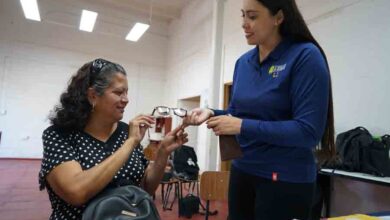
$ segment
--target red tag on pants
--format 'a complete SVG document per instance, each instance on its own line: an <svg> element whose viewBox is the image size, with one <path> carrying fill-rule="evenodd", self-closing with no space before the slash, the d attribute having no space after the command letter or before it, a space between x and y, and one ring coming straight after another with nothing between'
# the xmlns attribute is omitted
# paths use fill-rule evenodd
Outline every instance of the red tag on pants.
<svg viewBox="0 0 390 220"><path fill-rule="evenodd" d="M277 181L278 179L278 173L274 172L272 174L272 179L273 181Z"/></svg>

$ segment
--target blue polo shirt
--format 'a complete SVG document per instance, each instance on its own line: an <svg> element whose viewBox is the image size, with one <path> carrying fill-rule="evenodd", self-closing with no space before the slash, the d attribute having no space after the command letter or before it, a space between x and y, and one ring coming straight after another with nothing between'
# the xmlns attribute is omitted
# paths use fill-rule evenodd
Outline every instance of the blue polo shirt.
<svg viewBox="0 0 390 220"><path fill-rule="evenodd" d="M231 101L227 111L215 110L215 115L230 114L236 117L243 119L241 131L237 138L245 156L232 162L235 167L250 174L271 179L296 183L305 183L314 182L316 178L316 168L313 150L319 143L323 135L326 126L330 81L330 76L325 59L318 48L313 43L299 43L289 39L284 39L269 55L261 64L259 60L259 51L257 47L247 52L238 59L235 66L233 80Z"/></svg>

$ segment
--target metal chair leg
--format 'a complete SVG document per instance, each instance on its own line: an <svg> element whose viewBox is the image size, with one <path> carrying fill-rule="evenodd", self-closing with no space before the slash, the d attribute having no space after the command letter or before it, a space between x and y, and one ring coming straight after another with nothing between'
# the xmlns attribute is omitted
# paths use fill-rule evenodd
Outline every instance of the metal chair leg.
<svg viewBox="0 0 390 220"><path fill-rule="evenodd" d="M164 188L165 184L163 183L161 183L161 194L162 204L164 204Z"/></svg>
<svg viewBox="0 0 390 220"><path fill-rule="evenodd" d="M169 199L172 188L172 184L169 183L167 187L167 189L165 193L164 200L163 209L166 210L173 210L170 208L168 208Z"/></svg>
<svg viewBox="0 0 390 220"><path fill-rule="evenodd" d="M210 201L208 199L206 202L206 207L205 220L208 220L209 213L209 209L210 203L209 205Z"/></svg>
<svg viewBox="0 0 390 220"><path fill-rule="evenodd" d="M174 197L172 202L170 206L170 210L172 210L173 205L178 197L178 193L177 184L176 183L172 183L174 184Z"/></svg>

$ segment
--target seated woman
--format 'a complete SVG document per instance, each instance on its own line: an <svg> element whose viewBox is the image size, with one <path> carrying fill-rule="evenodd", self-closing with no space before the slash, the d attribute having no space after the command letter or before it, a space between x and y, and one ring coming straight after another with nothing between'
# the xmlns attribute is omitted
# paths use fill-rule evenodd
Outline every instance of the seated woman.
<svg viewBox="0 0 390 220"><path fill-rule="evenodd" d="M116 186L122 183L133 184L141 187L149 193L153 194L162 178L169 154L187 141L187 135L182 128L178 127L168 134L159 146L158 155L154 163L149 164L145 158L140 143L144 136L146 130L155 122L153 117L145 115L140 115L131 120L128 125L121 121L125 108L129 101L127 96L128 84L124 68L117 64L101 59L97 59L82 66L72 78L67 89L61 96L60 105L56 107L51 118L52 125L45 130L42 137L44 149L41 169L39 175L40 190L47 188L53 211L49 219L81 219L85 204L92 198L107 187Z"/></svg>

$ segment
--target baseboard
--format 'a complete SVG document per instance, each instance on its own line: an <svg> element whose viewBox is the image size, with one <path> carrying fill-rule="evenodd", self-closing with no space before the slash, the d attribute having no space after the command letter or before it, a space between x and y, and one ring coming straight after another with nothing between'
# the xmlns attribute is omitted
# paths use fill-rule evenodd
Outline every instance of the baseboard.
<svg viewBox="0 0 390 220"><path fill-rule="evenodd" d="M0 161L3 160L23 160L34 161L39 160L39 161L43 159L41 158L10 158L6 157L2 158L0 156Z"/></svg>

